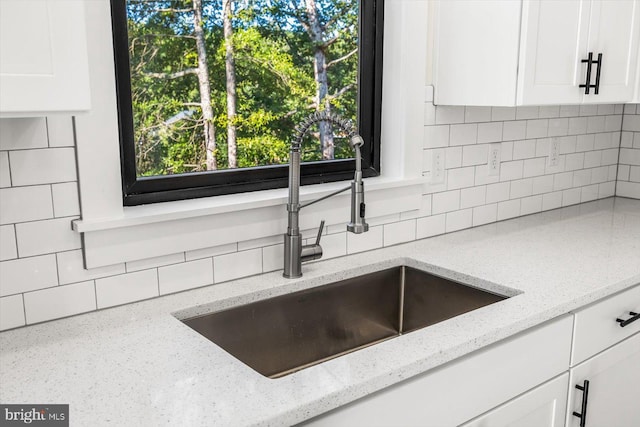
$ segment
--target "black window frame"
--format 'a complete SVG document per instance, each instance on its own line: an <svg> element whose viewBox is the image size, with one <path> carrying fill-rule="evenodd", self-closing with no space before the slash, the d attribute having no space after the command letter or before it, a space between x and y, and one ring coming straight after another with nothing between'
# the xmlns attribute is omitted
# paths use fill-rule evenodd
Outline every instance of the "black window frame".
<svg viewBox="0 0 640 427"><path fill-rule="evenodd" d="M111 0L111 6L118 114L123 198L123 205L128 206L188 199L288 187L288 165L275 165L148 177L138 177L136 171L133 119L127 25L126 0ZM380 139L382 96L382 60L384 17L384 0L360 0L359 17L358 119L359 132L365 141L362 163L364 177L371 177L380 175ZM328 161L306 162L301 165L301 183L305 185L348 180L352 179L355 162L352 158Z"/></svg>

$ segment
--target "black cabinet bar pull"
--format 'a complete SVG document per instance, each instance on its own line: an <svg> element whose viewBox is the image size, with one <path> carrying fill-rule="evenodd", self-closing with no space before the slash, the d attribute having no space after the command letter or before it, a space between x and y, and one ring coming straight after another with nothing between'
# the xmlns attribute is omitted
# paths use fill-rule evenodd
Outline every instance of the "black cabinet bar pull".
<svg viewBox="0 0 640 427"><path fill-rule="evenodd" d="M582 63L587 63L586 78L586 83L584 84L579 85L580 88L585 88L585 94L587 94L588 95L592 86L591 83L591 69L593 61L593 52L589 52L588 55L588 59L584 60L586 59L581 60Z"/></svg>
<svg viewBox="0 0 640 427"><path fill-rule="evenodd" d="M575 385L576 389L583 391L582 401L581 408L581 412L579 413L575 411L573 412L573 416L580 418L580 422L579 427L586 427L587 407L589 387L589 381L584 379L583 386Z"/></svg>
<svg viewBox="0 0 640 427"><path fill-rule="evenodd" d="M599 93L600 78L601 74L602 62L603 53L599 53L598 56L598 60L593 62L593 63L597 63L596 75L595 94L596 95L600 94Z"/></svg>
<svg viewBox="0 0 640 427"><path fill-rule="evenodd" d="M640 319L640 313L638 313L630 311L628 315L633 316L625 320L618 318L615 321L619 323L620 327L624 327Z"/></svg>

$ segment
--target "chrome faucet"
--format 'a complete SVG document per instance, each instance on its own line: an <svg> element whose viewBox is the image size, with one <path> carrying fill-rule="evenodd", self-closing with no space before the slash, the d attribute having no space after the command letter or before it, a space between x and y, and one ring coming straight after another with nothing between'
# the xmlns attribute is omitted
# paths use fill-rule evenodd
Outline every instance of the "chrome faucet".
<svg viewBox="0 0 640 427"><path fill-rule="evenodd" d="M368 231L369 227L365 220L364 185L362 180L361 159L361 148L364 143L351 121L330 113L323 111L312 114L296 128L296 136L290 145L289 174L289 194L287 207L288 213L288 223L287 232L284 236L284 271L283 276L287 278L296 278L302 276L301 263L322 258L322 249L320 242L324 226L324 219L320 224L315 244L302 245L302 237L299 227L299 211L303 208L351 189L351 218L347 226L348 231L356 234L360 234ZM354 178L350 185L313 201L303 204L299 204L300 180L300 152L302 140L312 125L323 121L328 121L341 128L349 136L349 143L355 153L355 171Z"/></svg>

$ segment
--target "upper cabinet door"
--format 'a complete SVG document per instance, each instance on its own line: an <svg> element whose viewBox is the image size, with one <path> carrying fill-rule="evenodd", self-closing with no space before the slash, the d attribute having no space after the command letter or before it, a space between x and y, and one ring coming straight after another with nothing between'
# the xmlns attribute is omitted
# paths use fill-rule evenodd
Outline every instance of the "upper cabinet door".
<svg viewBox="0 0 640 427"><path fill-rule="evenodd" d="M89 84L84 7L83 0L0 0L0 117L38 116L54 112L73 112L84 111L90 109Z"/></svg>
<svg viewBox="0 0 640 427"><path fill-rule="evenodd" d="M589 0L533 0L524 2L522 21L520 67L520 73L518 85L518 105L560 104L575 104L582 102L582 92L577 88L584 66L581 62L587 46L588 23L590 4Z"/></svg>
<svg viewBox="0 0 640 427"><path fill-rule="evenodd" d="M636 0L592 0L588 48L588 52L592 52L596 60L599 54L602 54L601 74L598 95L594 95L592 88L591 94L584 96L584 103L602 103L631 101L634 95L637 67L638 43L640 35L640 2ZM596 83L596 75L597 67L595 63L592 67L592 84Z"/></svg>

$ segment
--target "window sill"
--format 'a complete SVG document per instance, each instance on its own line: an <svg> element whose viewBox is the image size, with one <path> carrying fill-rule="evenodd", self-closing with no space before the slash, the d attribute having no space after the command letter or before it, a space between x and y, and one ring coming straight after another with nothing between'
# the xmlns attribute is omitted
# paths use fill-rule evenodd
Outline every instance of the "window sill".
<svg viewBox="0 0 640 427"><path fill-rule="evenodd" d="M178 220L276 206L285 206L288 198L288 188L277 189L197 199L152 204L123 208L123 216L85 220L73 220L73 230L80 233L106 230ZM365 179L365 200L367 195L377 191L423 184L424 178L405 179L377 177ZM300 193L301 203L317 199L346 186L347 182L330 183L306 186L302 187ZM399 212L410 210L411 206L399 207Z"/></svg>

